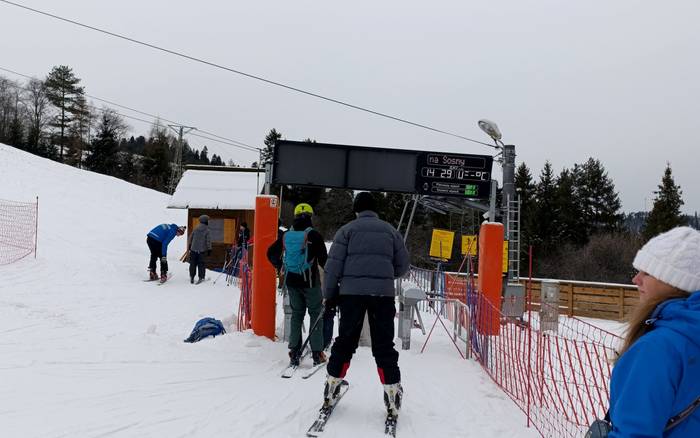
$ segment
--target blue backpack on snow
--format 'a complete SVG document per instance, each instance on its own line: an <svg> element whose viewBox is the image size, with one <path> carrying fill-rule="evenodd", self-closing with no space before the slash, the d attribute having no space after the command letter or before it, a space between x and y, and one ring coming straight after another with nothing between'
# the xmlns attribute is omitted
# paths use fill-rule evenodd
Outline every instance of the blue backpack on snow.
<svg viewBox="0 0 700 438"><path fill-rule="evenodd" d="M200 320L196 323L189 337L184 342L192 343L197 342L206 337L219 335L227 333L226 332L221 321L213 318L208 317Z"/></svg>
<svg viewBox="0 0 700 438"><path fill-rule="evenodd" d="M311 265L308 260L308 232L313 229L310 227L303 231L288 230L283 237L283 265L286 272L291 272L297 274L303 275L311 269Z"/></svg>

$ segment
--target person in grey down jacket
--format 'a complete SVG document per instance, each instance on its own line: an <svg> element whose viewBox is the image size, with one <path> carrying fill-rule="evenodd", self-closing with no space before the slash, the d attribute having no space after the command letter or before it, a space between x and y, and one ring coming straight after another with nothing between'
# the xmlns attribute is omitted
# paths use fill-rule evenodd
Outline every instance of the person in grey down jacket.
<svg viewBox="0 0 700 438"><path fill-rule="evenodd" d="M361 192L355 198L353 208L358 218L342 226L335 235L324 270L324 296L327 307L337 304L340 311L338 335L333 345L327 369L328 375L324 390L324 407L335 403L352 357L357 347L364 319L367 313L370 329L372 350L380 380L384 388L384 400L389 416L398 416L403 392L398 361L399 354L394 347L395 290L394 279L404 276L409 270L409 255L399 231L378 217L374 199L369 192Z"/></svg>
<svg viewBox="0 0 700 438"><path fill-rule="evenodd" d="M198 284L205 280L205 272L204 259L205 255L211 255L212 246L209 227L208 228L209 217L206 215L201 215L199 219L200 224L195 228L189 238L188 245L190 267L189 265L190 282L194 283L195 272L198 274Z"/></svg>

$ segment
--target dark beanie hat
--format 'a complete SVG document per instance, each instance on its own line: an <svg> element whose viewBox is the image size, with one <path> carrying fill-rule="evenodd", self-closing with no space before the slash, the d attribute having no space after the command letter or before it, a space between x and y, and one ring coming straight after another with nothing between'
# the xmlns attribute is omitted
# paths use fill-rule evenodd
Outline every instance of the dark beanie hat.
<svg viewBox="0 0 700 438"><path fill-rule="evenodd" d="M357 213L368 210L376 212L376 203L374 198L370 192L361 192L357 194L354 200L353 207L353 211Z"/></svg>

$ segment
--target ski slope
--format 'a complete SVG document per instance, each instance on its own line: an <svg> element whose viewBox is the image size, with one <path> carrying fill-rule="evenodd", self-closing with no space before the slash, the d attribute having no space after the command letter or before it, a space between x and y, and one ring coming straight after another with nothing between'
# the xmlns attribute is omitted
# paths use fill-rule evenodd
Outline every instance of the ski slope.
<svg viewBox="0 0 700 438"><path fill-rule="evenodd" d="M186 211L165 209L169 196L116 179L69 167L0 144L0 198L28 202L39 196L38 255L0 268L0 436L11 437L303 437L321 402L325 372L320 372L308 380L278 378L287 361L286 345L231 328L227 335L193 344L183 343L197 319L210 315L230 326L236 317L239 290L220 281L190 286L185 264L177 262L185 247L185 238L176 238L170 246L169 257L173 279L163 286L145 282L148 253L144 236L154 226L162 222L185 223ZM424 337L415 329L412 350L400 354L405 396L397 437L536 437L535 431L525 427L526 419L516 406L489 380L476 363L461 359L439 324L424 354L419 353ZM360 348L347 375L351 388L328 423L326 438L383 436L384 409L381 389L369 348ZM218 274L208 271L213 280Z"/></svg>

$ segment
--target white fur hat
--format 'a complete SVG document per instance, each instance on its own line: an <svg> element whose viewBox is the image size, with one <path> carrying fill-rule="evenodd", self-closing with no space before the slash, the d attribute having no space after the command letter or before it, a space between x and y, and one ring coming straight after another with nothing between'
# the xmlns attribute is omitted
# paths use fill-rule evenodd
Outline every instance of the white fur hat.
<svg viewBox="0 0 700 438"><path fill-rule="evenodd" d="M677 227L671 230L656 236L647 242L637 253L633 262L634 268L644 272L665 283L687 292L694 292L700 290L700 232L689 227Z"/></svg>

